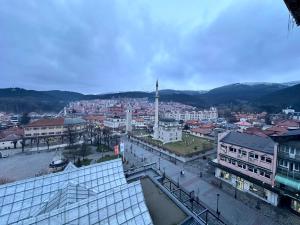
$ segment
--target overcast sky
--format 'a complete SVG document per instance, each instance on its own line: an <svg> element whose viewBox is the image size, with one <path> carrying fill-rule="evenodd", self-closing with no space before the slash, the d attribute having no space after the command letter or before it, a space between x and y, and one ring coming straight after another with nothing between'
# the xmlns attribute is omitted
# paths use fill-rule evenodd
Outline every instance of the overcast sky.
<svg viewBox="0 0 300 225"><path fill-rule="evenodd" d="M241 82L282 82L300 80L300 28L294 27L293 31L288 32L288 11L282 0L142 0L1 0L0 8L0 87L20 87L29 89L46 90L55 89L76 91L84 93L98 93L133 90L154 90L155 80L159 79L161 88L180 89L206 90L225 84Z"/></svg>

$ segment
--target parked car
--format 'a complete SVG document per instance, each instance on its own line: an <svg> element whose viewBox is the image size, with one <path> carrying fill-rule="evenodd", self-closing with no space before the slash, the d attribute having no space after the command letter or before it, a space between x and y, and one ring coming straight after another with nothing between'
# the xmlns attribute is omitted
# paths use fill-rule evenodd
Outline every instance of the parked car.
<svg viewBox="0 0 300 225"><path fill-rule="evenodd" d="M0 158L7 158L8 156L8 154L0 151Z"/></svg>

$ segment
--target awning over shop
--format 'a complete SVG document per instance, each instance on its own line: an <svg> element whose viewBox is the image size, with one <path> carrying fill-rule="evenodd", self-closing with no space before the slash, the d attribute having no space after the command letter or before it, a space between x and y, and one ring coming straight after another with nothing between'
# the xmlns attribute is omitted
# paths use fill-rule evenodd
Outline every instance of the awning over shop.
<svg viewBox="0 0 300 225"><path fill-rule="evenodd" d="M297 181L293 179L280 175L276 175L275 178L276 182L280 183L295 189L299 191L300 191L300 181Z"/></svg>

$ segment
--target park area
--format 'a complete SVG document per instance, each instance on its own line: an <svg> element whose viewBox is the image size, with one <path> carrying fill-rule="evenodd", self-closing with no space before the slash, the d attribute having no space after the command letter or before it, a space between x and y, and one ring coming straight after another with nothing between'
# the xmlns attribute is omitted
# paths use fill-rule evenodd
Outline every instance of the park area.
<svg viewBox="0 0 300 225"><path fill-rule="evenodd" d="M151 136L143 137L141 139L146 142L153 145L160 147L177 155L186 156L192 156L201 153L205 153L205 152L214 148L214 142L210 140L204 138L198 137L188 134L183 133L182 137L182 141L180 141L169 143L164 144L160 141L156 140L153 140Z"/></svg>

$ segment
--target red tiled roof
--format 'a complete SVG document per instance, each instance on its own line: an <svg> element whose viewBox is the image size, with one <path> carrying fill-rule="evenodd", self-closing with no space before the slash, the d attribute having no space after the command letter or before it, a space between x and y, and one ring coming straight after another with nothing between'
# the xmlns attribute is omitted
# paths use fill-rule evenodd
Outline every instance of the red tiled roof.
<svg viewBox="0 0 300 225"><path fill-rule="evenodd" d="M267 137L268 135L263 132L260 128L252 127L248 128L243 132L245 133L254 135L262 137Z"/></svg>
<svg viewBox="0 0 300 225"><path fill-rule="evenodd" d="M84 119L91 121L96 121L94 120L99 121L104 121L105 120L105 116L101 115L87 115L89 116L85 116Z"/></svg>
<svg viewBox="0 0 300 225"><path fill-rule="evenodd" d="M196 120L187 120L185 123L185 124L190 125L197 125L200 123Z"/></svg>
<svg viewBox="0 0 300 225"><path fill-rule="evenodd" d="M0 138L4 138L8 136L9 135L14 134L20 136L24 135L24 130L22 128L16 127L12 127L10 128L9 128L0 132Z"/></svg>
<svg viewBox="0 0 300 225"><path fill-rule="evenodd" d="M34 127L51 126L60 126L64 125L64 118L48 118L44 119L40 119L31 123L25 127Z"/></svg>
<svg viewBox="0 0 300 225"><path fill-rule="evenodd" d="M5 137L0 139L0 141L11 141L20 140L21 138L21 136L14 134L9 134L9 135Z"/></svg>
<svg viewBox="0 0 300 225"><path fill-rule="evenodd" d="M251 124L245 121L241 121L234 124L237 124L235 125L242 126L251 126Z"/></svg>
<svg viewBox="0 0 300 225"><path fill-rule="evenodd" d="M292 120L284 120L279 122L275 125L282 127L288 127L286 128L291 127L299 127L299 122Z"/></svg>
<svg viewBox="0 0 300 225"><path fill-rule="evenodd" d="M213 131L210 129L196 128L195 129L191 129L191 132L203 134L207 134L206 135L211 133Z"/></svg>
<svg viewBox="0 0 300 225"><path fill-rule="evenodd" d="M271 127L263 131L263 133L269 136L281 135L287 132L288 130L284 127L274 126L272 127Z"/></svg>

